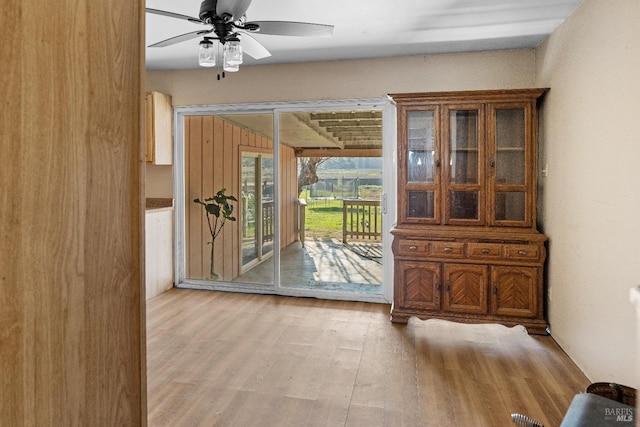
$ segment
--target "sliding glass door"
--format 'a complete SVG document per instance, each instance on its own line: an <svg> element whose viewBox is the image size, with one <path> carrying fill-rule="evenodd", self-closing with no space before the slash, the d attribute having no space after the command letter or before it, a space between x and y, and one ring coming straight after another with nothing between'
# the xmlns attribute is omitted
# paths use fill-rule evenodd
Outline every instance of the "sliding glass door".
<svg viewBox="0 0 640 427"><path fill-rule="evenodd" d="M283 165L289 160L285 155L290 150L294 155L290 161L295 162L297 173L294 177L283 174L283 192L288 196L281 206L281 236L284 244L280 261L280 286L289 290L321 293L382 295L382 258L383 236L381 203L382 191L382 109L353 110L336 109L324 110L279 112L279 142Z"/></svg>
<svg viewBox="0 0 640 427"><path fill-rule="evenodd" d="M384 292L383 267L388 233L383 212L382 109L373 102L358 101L323 105L319 103L296 103L296 108L285 108L281 105L186 107L176 109L176 240L176 283L179 287L374 301L388 301L390 292ZM205 208L193 201L212 197L222 189L238 201L232 201L233 218L227 221L222 231L213 240Z"/></svg>

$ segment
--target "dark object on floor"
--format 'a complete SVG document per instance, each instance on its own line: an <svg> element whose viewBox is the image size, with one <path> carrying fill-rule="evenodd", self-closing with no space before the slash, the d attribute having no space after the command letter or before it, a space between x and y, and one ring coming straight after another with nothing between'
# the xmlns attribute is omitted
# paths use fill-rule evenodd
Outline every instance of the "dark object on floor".
<svg viewBox="0 0 640 427"><path fill-rule="evenodd" d="M597 382L591 384L586 388L586 392L596 394L627 405L636 407L636 389L627 386L614 383Z"/></svg>
<svg viewBox="0 0 640 427"><path fill-rule="evenodd" d="M577 394L572 401L560 427L568 427L635 426L635 399L636 389L613 383L593 383L587 387L586 393Z"/></svg>

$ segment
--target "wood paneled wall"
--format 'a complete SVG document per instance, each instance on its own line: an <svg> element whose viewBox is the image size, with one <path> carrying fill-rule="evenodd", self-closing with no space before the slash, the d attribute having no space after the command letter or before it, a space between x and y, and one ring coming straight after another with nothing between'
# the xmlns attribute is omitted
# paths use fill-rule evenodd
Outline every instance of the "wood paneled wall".
<svg viewBox="0 0 640 427"><path fill-rule="evenodd" d="M279 188L281 201L281 220L280 224L281 236L281 247L283 248L296 241L297 241L297 204L298 200L297 183L297 159L294 149L281 145L280 156L281 179Z"/></svg>
<svg viewBox="0 0 640 427"><path fill-rule="evenodd" d="M0 17L0 86L1 100L0 140L0 426L138 426L146 424L145 336L142 249L143 235L143 142L144 2L139 0L96 0L88 3L71 0L4 0Z"/></svg>
<svg viewBox="0 0 640 427"><path fill-rule="evenodd" d="M227 188L226 195L233 195L240 200L240 148L273 151L273 141L246 129L237 126L216 116L187 116L185 120L185 182L186 272L187 278L198 279L209 277L210 259L210 247L208 243L211 239L205 215L201 206L193 203L194 199L211 197L221 188ZM282 145L280 152L281 182L280 186L281 206L281 247L285 247L296 240L297 162L293 149ZM238 277L240 268L240 244L238 222L227 222L221 235L216 239L214 258L215 271L228 281ZM239 203L234 203L236 218L239 213Z"/></svg>

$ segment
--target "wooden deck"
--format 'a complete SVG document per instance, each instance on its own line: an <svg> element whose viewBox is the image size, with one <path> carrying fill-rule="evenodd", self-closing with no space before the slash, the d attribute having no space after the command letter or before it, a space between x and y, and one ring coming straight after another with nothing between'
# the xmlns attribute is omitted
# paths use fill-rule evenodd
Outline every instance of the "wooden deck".
<svg viewBox="0 0 640 427"><path fill-rule="evenodd" d="M295 426L492 427L511 426L510 413L524 413L548 426L558 426L575 393L583 391L590 382L549 336L529 336L521 327L509 328L496 324L478 325L459 324L438 320L412 321L407 325L390 323L389 305L327 300L172 289L147 302L148 374L148 426Z"/></svg>

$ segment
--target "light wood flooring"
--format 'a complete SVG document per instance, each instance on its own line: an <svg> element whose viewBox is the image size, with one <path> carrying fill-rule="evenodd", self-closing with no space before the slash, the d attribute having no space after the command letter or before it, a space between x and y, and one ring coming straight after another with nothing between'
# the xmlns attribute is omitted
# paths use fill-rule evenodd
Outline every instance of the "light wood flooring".
<svg viewBox="0 0 640 427"><path fill-rule="evenodd" d="M558 426L574 394L584 390L589 381L549 336L528 336L522 327L508 328L498 325L466 325L437 320L421 321L413 318L407 325L390 323L389 305L173 289L147 301L148 333L148 418L150 426L380 426L491 427L512 426L510 413L521 412L551 427Z"/></svg>

